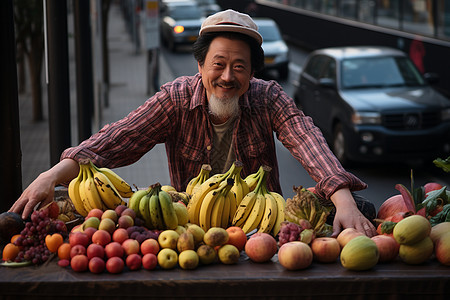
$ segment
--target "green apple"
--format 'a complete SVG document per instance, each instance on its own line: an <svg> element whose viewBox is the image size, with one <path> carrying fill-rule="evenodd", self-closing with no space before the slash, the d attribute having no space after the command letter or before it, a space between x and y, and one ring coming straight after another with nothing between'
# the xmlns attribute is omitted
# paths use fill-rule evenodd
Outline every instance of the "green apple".
<svg viewBox="0 0 450 300"><path fill-rule="evenodd" d="M171 269L175 267L177 265L178 261L178 255L176 251L172 249L168 248L164 248L158 253L157 258L158 263L161 268L166 269Z"/></svg>
<svg viewBox="0 0 450 300"><path fill-rule="evenodd" d="M158 239L159 244L161 248L169 248L175 250L177 249L177 243L179 236L179 234L174 230L165 230L159 234Z"/></svg>

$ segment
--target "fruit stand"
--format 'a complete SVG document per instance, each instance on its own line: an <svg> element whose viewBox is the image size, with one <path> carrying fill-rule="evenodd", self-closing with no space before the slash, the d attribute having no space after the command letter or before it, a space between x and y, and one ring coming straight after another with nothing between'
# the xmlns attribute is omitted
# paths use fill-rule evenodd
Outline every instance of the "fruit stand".
<svg viewBox="0 0 450 300"><path fill-rule="evenodd" d="M385 297L391 299L407 298L419 296L424 299L444 299L450 295L450 270L435 260L419 265L407 265L398 261L386 264L378 264L371 270L360 272L346 270L338 262L326 264L314 263L306 269L297 271L287 271L278 263L276 255L268 263L253 263L242 253L239 262L234 265L216 264L199 268L195 270L184 270L177 268L170 270L153 270L125 271L120 274L93 274L88 272L78 273L68 269L59 267L53 259L44 265L19 268L2 268L0 274L0 299L20 298L33 299L49 299L55 297L62 299L92 297L109 299L120 298L192 298L215 299L220 298L254 299L314 297L321 299L359 298L364 299L381 299Z"/></svg>

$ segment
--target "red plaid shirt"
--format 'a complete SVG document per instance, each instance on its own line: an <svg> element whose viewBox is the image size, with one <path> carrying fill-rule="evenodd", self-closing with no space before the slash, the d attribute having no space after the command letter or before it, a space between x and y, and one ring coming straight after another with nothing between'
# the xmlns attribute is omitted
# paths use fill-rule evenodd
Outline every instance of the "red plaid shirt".
<svg viewBox="0 0 450 300"><path fill-rule="evenodd" d="M97 165L115 168L129 165L137 161L158 143L165 143L168 159L171 183L177 190L185 190L187 183L200 172L202 164L210 163L212 144L212 127L208 112L206 94L200 74L193 76L183 76L162 86L161 90L122 120L105 126L97 133L79 145L65 150L60 158L72 158L76 160L88 157ZM328 198L338 189L347 187L354 191L366 188L366 184L350 173L345 171L330 150L319 129L313 125L311 118L304 115L296 106L293 101L276 82L251 79L249 90L239 99L241 112L233 130L233 137L236 159L243 163L242 178L257 171L261 165L268 165L273 169L267 179L269 190L281 192L275 142L273 134L275 132L278 138L317 183L316 190L324 197Z"/></svg>

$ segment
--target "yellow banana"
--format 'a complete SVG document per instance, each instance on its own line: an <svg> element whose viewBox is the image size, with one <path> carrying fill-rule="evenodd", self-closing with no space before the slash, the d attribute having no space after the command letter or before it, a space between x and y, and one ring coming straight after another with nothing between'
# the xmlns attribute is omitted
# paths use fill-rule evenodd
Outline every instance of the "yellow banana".
<svg viewBox="0 0 450 300"><path fill-rule="evenodd" d="M256 200L257 196L256 191L251 191L253 192L249 192L246 196L245 195L241 202L237 207L237 208L233 217L232 225L235 226L241 227L243 225L251 211Z"/></svg>
<svg viewBox="0 0 450 300"><path fill-rule="evenodd" d="M68 193L76 211L83 217L87 216L88 212L84 206L84 204L81 199L80 194L79 187L82 180L83 172L83 171L80 165L80 171L77 177L72 180L69 184L68 189Z"/></svg>
<svg viewBox="0 0 450 300"><path fill-rule="evenodd" d="M124 203L120 194L105 174L97 170L93 175L96 186L99 193L103 202L108 209L115 209L119 205Z"/></svg>
<svg viewBox="0 0 450 300"><path fill-rule="evenodd" d="M248 216L248 217L242 227L243 230L246 234L255 229L258 228L264 214L266 202L266 199L262 193L257 193L256 200L251 212Z"/></svg>
<svg viewBox="0 0 450 300"><path fill-rule="evenodd" d="M163 230L164 229L163 218L161 210L159 198L158 194L154 193L153 193L150 198L150 207L149 207L151 219L152 228L157 229Z"/></svg>
<svg viewBox="0 0 450 300"><path fill-rule="evenodd" d="M128 207L132 209L136 212L137 216L143 219L143 217L140 212L139 208L139 204L142 198L150 192L150 189L144 190L146 189L142 189L135 192L133 194L130 198L128 202Z"/></svg>
<svg viewBox="0 0 450 300"><path fill-rule="evenodd" d="M277 203L273 196L268 192L264 194L265 198L265 203L266 205L262 220L259 227L259 232L270 233L272 229L275 224L277 217L278 210Z"/></svg>
<svg viewBox="0 0 450 300"><path fill-rule="evenodd" d="M86 190L85 186L86 188L85 182L87 178L87 174L86 165L82 164L80 164L81 169L82 167L83 176L79 186L79 191L82 202L83 203L85 208L88 212L94 208L94 207L91 206L87 198Z"/></svg>
<svg viewBox="0 0 450 300"><path fill-rule="evenodd" d="M230 221L229 222L230 216L230 207L232 204L231 200L234 201L234 196L233 191L232 193L231 190L225 195L224 199L224 203L222 211L221 220L221 227L226 229L227 227L228 229L229 225Z"/></svg>
<svg viewBox="0 0 450 300"><path fill-rule="evenodd" d="M281 227L281 223L286 220L285 219L285 215L284 211L286 204L286 202L284 198L279 194L275 192L270 192L276 201L277 203L277 209L278 211L276 220L272 230L272 235L275 236L279 233Z"/></svg>
<svg viewBox="0 0 450 300"><path fill-rule="evenodd" d="M236 171L233 173L235 173L233 177L234 181L234 184L231 190L235 193L236 202L239 204L242 200L245 195L249 192L249 188L248 185L241 176L240 173L243 167L242 163L238 162L235 162L236 166Z"/></svg>
<svg viewBox="0 0 450 300"><path fill-rule="evenodd" d="M196 178L191 179L186 188L186 193L192 196L193 195L195 191L193 190L197 190L200 185L209 178L209 175L211 170L211 166L207 164L203 164L199 173Z"/></svg>
<svg viewBox="0 0 450 300"><path fill-rule="evenodd" d="M254 191L257 185L260 180L261 173L263 172L263 166L260 166L260 167L256 173L251 174L247 176L244 180L246 182L249 189L249 191Z"/></svg>
<svg viewBox="0 0 450 300"><path fill-rule="evenodd" d="M165 226L165 229L171 229L173 230L177 228L178 224L178 220L172 200L171 196L166 192L162 190L160 190L158 194L159 200L160 205L163 218L163 222Z"/></svg>
<svg viewBox="0 0 450 300"><path fill-rule="evenodd" d="M238 206L236 200L234 193L230 191L227 195L227 202L229 202L230 203L229 210L227 225L227 227L231 224L232 224L234 216Z"/></svg>
<svg viewBox="0 0 450 300"><path fill-rule="evenodd" d="M222 181L219 186L219 187L208 192L204 198L201 204L199 218L199 225L203 230L207 231L211 226L211 215L214 204L217 199L225 187L227 187L227 185L230 189L232 187L227 184L227 181Z"/></svg>
<svg viewBox="0 0 450 300"><path fill-rule="evenodd" d="M84 182L85 186L85 190L86 198L88 202L90 207L100 209L104 211L106 210L106 207L102 201L99 193L96 187L91 168L86 167L86 174L87 178Z"/></svg>
<svg viewBox="0 0 450 300"><path fill-rule="evenodd" d="M219 194L216 199L212 208L210 220L210 227L222 227L222 214L224 210L225 198L227 196L222 193L219 193Z"/></svg>
<svg viewBox="0 0 450 300"><path fill-rule="evenodd" d="M149 228L151 228L152 223L151 222L150 211L149 207L151 194L149 193L148 193L142 197L139 202L139 212L143 219L146 227Z"/></svg>
<svg viewBox="0 0 450 300"><path fill-rule="evenodd" d="M110 169L104 167L97 169L101 172L106 175L122 197L126 198L130 198L132 196L133 192L131 185L129 184L116 173Z"/></svg>

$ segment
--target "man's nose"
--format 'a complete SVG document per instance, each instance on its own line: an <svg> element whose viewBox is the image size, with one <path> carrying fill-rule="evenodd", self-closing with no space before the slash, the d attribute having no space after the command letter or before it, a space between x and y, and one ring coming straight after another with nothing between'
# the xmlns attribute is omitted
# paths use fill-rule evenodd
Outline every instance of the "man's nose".
<svg viewBox="0 0 450 300"><path fill-rule="evenodd" d="M228 68L225 68L222 74L222 80L225 81L229 82L234 80L234 73L232 68L230 67L226 67Z"/></svg>

